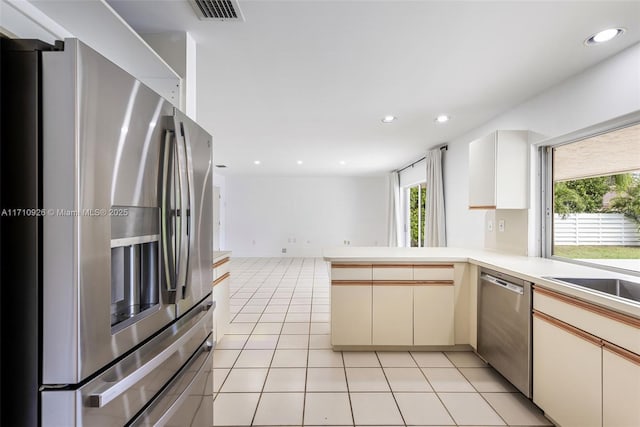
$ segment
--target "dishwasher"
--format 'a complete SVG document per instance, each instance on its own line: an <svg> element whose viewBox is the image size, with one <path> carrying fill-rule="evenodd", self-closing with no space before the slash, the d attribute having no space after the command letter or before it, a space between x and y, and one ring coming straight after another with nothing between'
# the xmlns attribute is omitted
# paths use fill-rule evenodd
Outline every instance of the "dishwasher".
<svg viewBox="0 0 640 427"><path fill-rule="evenodd" d="M495 271L484 268L480 269L478 285L478 334L477 351L480 356L501 374L526 396L531 399L532 391L532 353L531 349L532 333L531 303L532 299L531 286L530 282Z"/></svg>

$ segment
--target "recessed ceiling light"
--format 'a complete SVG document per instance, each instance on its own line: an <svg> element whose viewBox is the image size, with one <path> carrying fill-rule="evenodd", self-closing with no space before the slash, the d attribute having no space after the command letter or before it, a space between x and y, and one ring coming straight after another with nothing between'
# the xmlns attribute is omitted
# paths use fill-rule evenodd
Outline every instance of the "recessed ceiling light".
<svg viewBox="0 0 640 427"><path fill-rule="evenodd" d="M390 115L386 115L382 120L383 123L391 123L398 119L397 118L397 117Z"/></svg>
<svg viewBox="0 0 640 427"><path fill-rule="evenodd" d="M338 163L341 165L345 165L347 163L343 160L342 160Z"/></svg>
<svg viewBox="0 0 640 427"><path fill-rule="evenodd" d="M448 121L449 121L450 117L447 115L441 114L443 115L438 115L435 120L436 122L440 123L444 123Z"/></svg>
<svg viewBox="0 0 640 427"><path fill-rule="evenodd" d="M262 162L260 160L256 160L253 162L255 165L258 165Z"/></svg>
<svg viewBox="0 0 640 427"><path fill-rule="evenodd" d="M297 160L297 162L295 162L299 165L302 165L303 163L303 161L301 160Z"/></svg>
<svg viewBox="0 0 640 427"><path fill-rule="evenodd" d="M625 28L609 28L611 29L606 29L598 32L586 39L584 43L589 46L603 43L609 41L625 32Z"/></svg>

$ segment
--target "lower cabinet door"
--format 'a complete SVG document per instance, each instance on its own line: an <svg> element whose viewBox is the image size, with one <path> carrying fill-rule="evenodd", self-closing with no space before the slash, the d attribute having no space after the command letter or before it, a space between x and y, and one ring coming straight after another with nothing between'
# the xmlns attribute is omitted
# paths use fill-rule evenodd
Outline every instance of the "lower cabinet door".
<svg viewBox="0 0 640 427"><path fill-rule="evenodd" d="M230 319L230 300L229 287L230 279L224 279L223 281L216 284L213 288L214 301L216 302L216 308L214 312L214 333L216 341L220 341L221 339L228 331Z"/></svg>
<svg viewBox="0 0 640 427"><path fill-rule="evenodd" d="M533 401L557 424L564 427L594 427L602 425L602 348L587 337L570 332L570 327L534 315L533 324Z"/></svg>
<svg viewBox="0 0 640 427"><path fill-rule="evenodd" d="M391 285L377 285L373 287L373 345L413 345L413 286Z"/></svg>
<svg viewBox="0 0 640 427"><path fill-rule="evenodd" d="M640 426L640 356L631 354L629 358L622 357L609 349L605 346L603 353L603 427L635 427Z"/></svg>
<svg viewBox="0 0 640 427"><path fill-rule="evenodd" d="M454 285L431 285L429 286L414 286L413 324L413 345L454 345L455 334L454 313Z"/></svg>
<svg viewBox="0 0 640 427"><path fill-rule="evenodd" d="M367 285L331 285L331 343L334 346L347 345L353 346L360 345L371 345L372 341L372 287L370 283Z"/></svg>

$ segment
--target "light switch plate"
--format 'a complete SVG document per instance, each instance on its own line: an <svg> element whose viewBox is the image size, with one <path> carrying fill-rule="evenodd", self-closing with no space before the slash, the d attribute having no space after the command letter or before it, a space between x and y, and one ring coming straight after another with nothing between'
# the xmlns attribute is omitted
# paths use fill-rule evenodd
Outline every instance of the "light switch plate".
<svg viewBox="0 0 640 427"><path fill-rule="evenodd" d="M490 232L494 231L493 230L493 221L491 220L489 220L487 224L487 230Z"/></svg>

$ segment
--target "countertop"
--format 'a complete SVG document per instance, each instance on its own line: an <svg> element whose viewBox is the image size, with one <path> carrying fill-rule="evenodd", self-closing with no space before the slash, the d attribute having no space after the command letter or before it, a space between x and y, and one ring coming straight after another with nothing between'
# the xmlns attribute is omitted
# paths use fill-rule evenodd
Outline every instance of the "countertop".
<svg viewBox="0 0 640 427"><path fill-rule="evenodd" d="M565 284L550 280L544 277L618 278L640 283L640 277L622 274L611 271L545 258L521 256L486 250L458 248L402 248L380 247L337 247L327 248L323 251L324 260L331 262L467 262L515 276L549 289L587 301L640 319L640 303L611 296L575 285Z"/></svg>
<svg viewBox="0 0 640 427"><path fill-rule="evenodd" d="M213 261L214 263L226 257L230 257L230 256L232 252L230 251L214 251L213 254Z"/></svg>

